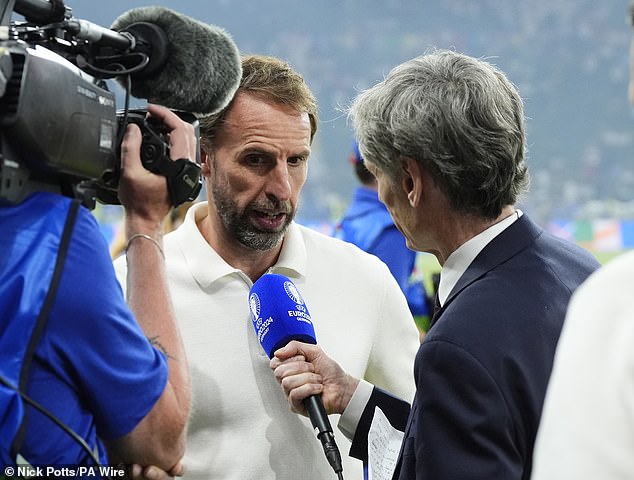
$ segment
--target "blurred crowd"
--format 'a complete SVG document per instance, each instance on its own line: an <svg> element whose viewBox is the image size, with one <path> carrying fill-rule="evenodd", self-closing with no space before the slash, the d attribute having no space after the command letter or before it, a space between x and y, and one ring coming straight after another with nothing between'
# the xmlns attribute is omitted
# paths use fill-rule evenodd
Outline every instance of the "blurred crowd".
<svg viewBox="0 0 634 480"><path fill-rule="evenodd" d="M313 167L315 175L308 186L321 210L304 212L308 217L322 215L350 192L355 180L348 174L332 175L342 167L336 164L336 158L348 143L349 128L339 112L359 90L379 80L395 64L435 46L449 48L476 56L485 56L505 70L523 94L528 116L529 155L532 177L531 191L522 202L543 225L554 218L587 219L595 217L634 216L634 208L627 194L634 186L634 173L627 170L634 138L629 125L630 110L621 100L627 84L628 66L622 52L627 51L628 39L625 23L625 2L563 1L533 0L521 2L494 0L478 1L372 2L361 4L355 0L342 2L337 13L320 4L300 6L313 25L309 30L302 24L277 31L263 48L289 60L304 72L319 100L324 121L328 122L317 140L319 146ZM281 8L262 13L264 23L274 24L282 13ZM246 40L240 42L243 49L262 48Z"/></svg>
<svg viewBox="0 0 634 480"><path fill-rule="evenodd" d="M528 159L532 177L531 191L521 200L522 207L544 226L553 220L634 219L634 204L626 193L634 188L634 173L628 168L633 144L630 107L621 100L627 87L628 63L622 52L628 50L627 1L598 2L590 0L527 0L522 2L453 0L449 3L442 0L344 0L340 2L294 2L287 0L265 2L242 0L239 9L228 0L216 0L212 8L202 0L164 0L159 3L229 30L243 53L264 53L283 58L304 74L319 102L321 127L312 149L311 175L298 216L307 224L338 221L354 188L356 180L340 157L348 151L352 131L343 111L358 91L377 82L395 65L434 47L449 48L477 57L485 57L503 69L523 94L528 120ZM84 5L70 1L77 16L108 25L125 8L113 3ZM256 16L258 20L255 24L243 20ZM134 0L126 8L145 2Z"/></svg>

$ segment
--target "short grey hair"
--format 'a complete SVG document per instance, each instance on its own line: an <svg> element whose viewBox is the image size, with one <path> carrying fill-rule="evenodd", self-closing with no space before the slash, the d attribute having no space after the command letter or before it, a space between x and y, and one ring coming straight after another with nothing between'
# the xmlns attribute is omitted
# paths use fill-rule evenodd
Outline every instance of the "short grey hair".
<svg viewBox="0 0 634 480"><path fill-rule="evenodd" d="M402 176L401 161L405 156L414 159L431 174L456 211L490 219L497 218L504 206L515 204L519 196L528 189L529 177L525 160L525 135L523 103L516 88L499 69L485 61L447 50L438 50L415 58L396 67L377 85L360 93L349 108L349 113L363 157L397 182Z"/></svg>

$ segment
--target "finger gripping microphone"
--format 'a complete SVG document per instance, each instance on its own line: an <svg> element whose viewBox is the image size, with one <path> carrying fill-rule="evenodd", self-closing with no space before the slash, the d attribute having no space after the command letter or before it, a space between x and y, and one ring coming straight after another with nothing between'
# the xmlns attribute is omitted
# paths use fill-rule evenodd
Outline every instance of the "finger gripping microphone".
<svg viewBox="0 0 634 480"><path fill-rule="evenodd" d="M303 299L296 286L288 277L276 274L265 274L256 281L250 290L249 301L252 322L259 341L269 358L273 357L276 350L284 346L292 340L296 340L305 343L316 344L316 338L311 317ZM320 395L312 395L303 401L316 434L321 442L328 461L336 473L341 473L343 469L340 455L329 420L321 399Z"/></svg>
<svg viewBox="0 0 634 480"><path fill-rule="evenodd" d="M150 63L139 72L132 75L132 95L169 108L195 113L211 114L216 112L228 105L240 83L242 70L239 51L229 34L219 27L203 23L164 7L150 6L132 9L119 16L110 27L114 30L130 35L134 40L131 52L142 52L148 55ZM123 84L124 79L116 77Z"/></svg>

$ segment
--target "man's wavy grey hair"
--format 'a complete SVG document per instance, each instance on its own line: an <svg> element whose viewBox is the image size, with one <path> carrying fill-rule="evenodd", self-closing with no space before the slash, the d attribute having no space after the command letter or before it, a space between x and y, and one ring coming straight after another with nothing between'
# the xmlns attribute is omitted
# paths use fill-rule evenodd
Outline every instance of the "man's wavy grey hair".
<svg viewBox="0 0 634 480"><path fill-rule="evenodd" d="M515 204L519 196L528 189L529 177L525 160L525 132L523 103L517 90L501 71L488 62L448 50L437 50L408 61L396 67L377 85L360 93L348 110L363 157L397 182L401 177L401 162L404 156L414 159L431 174L456 211L491 219L497 218L504 206Z"/></svg>

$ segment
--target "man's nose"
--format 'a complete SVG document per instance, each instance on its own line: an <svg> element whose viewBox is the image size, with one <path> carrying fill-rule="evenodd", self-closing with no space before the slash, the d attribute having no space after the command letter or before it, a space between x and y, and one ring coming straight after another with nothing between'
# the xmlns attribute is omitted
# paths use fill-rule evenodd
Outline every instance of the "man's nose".
<svg viewBox="0 0 634 480"><path fill-rule="evenodd" d="M271 195L282 201L288 201L291 196L291 186L289 170L286 162L280 162L270 173L267 181L266 190L267 195Z"/></svg>

